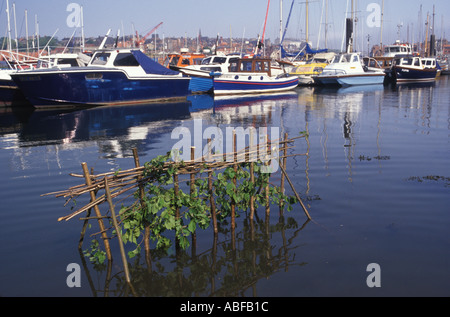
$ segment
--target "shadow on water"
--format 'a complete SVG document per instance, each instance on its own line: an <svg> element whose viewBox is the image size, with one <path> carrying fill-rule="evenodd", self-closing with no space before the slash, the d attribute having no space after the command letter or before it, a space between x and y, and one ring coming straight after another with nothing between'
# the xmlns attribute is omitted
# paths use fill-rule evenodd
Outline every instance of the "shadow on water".
<svg viewBox="0 0 450 317"><path fill-rule="evenodd" d="M275 225L270 225L269 220L263 220L256 218L253 222L248 219L243 220L242 231L233 233L226 227L226 223L221 224L218 235L211 234L211 246L197 254L195 249L187 250L151 251L151 259L138 256L133 263L128 262L133 290L131 291L126 281L123 271L113 273L113 266L111 262L100 265L90 265L80 252L80 256L90 287L93 296L133 296L156 297L250 296L258 296L256 285L261 279L266 279L280 271L287 271L293 267L300 267L308 264L298 256L297 252L301 245L299 241L299 235L308 223L309 219L300 226L294 218L281 216ZM275 243L272 239L272 235L279 235L282 243Z"/></svg>

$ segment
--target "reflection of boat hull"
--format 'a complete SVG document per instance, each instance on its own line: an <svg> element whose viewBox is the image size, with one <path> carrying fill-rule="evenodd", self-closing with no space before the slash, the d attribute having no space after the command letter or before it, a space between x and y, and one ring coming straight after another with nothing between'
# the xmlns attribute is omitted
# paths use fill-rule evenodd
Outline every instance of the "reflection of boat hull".
<svg viewBox="0 0 450 317"><path fill-rule="evenodd" d="M16 106L29 105L29 103L26 99L22 92L14 82L9 74L15 71L9 70L3 70L0 74L0 106Z"/></svg>
<svg viewBox="0 0 450 317"><path fill-rule="evenodd" d="M194 94L203 93L209 93L213 91L213 81L212 77L200 77L192 76L190 82L189 87L189 91Z"/></svg>
<svg viewBox="0 0 450 317"><path fill-rule="evenodd" d="M241 76L235 75L229 76L225 78L218 77L214 79L214 95L231 94L250 94L257 93L278 92L292 89L298 86L298 77L285 77L273 78L258 74L246 76L247 75L238 74Z"/></svg>
<svg viewBox="0 0 450 317"><path fill-rule="evenodd" d="M410 83L419 82L417 83L431 82L435 81L437 73L437 68L431 69L426 68L422 69L418 69L406 67L398 66L394 66L391 73L393 80L397 83Z"/></svg>
<svg viewBox="0 0 450 317"><path fill-rule="evenodd" d="M150 78L129 78L125 72L120 70L98 67L81 67L55 71L35 71L29 74L21 73L12 74L13 79L31 103L36 106L52 106L64 104L87 105L108 105L138 103L146 103L150 101L175 99L187 96L190 78L183 77L165 78L158 77Z"/></svg>

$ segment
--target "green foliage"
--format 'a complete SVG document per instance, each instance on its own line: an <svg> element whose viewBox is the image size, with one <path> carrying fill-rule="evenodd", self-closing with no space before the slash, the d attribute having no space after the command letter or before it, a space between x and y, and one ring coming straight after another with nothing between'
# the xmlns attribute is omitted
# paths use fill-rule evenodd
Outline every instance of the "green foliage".
<svg viewBox="0 0 450 317"><path fill-rule="evenodd" d="M207 173L202 171L197 174L192 188L185 175L178 172L185 166L184 162L172 162L169 166L165 164L172 157L170 152L165 155L159 156L145 163L142 178L149 181L143 182L145 196L141 198L139 189L134 194L136 201L130 207L123 206L119 212L121 232L123 242L134 245L135 249L128 252L129 259L139 254L144 237L145 227L151 231L150 239L156 243L156 248L164 250L172 246L172 240L173 234L180 248L186 249L189 245L189 236L199 229L207 229L211 223L211 208L210 204L211 194L208 187ZM236 217L250 208L251 198L254 197L254 209L269 203L286 206L289 212L297 201L295 197L287 196L282 193L280 188L269 184L270 173L262 173L263 162L250 162L236 163L237 167L230 166L223 169L222 173L212 172L213 187L212 194L215 204L217 219L221 223L231 216L232 203L236 206ZM98 251L98 241L95 246L91 246L91 251L84 253L92 259L104 260L104 255L95 257ZM179 174L179 187L176 194L174 180L174 175ZM253 182L250 173L250 164L253 164ZM269 185L268 202L265 189Z"/></svg>

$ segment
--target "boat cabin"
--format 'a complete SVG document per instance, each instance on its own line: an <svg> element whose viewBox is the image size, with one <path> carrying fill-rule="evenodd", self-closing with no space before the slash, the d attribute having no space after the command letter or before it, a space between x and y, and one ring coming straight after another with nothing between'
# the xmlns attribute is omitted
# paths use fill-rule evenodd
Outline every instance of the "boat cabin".
<svg viewBox="0 0 450 317"><path fill-rule="evenodd" d="M392 66L405 66L413 68L417 68L422 69L423 67L421 57L417 56L407 55L403 56L396 56L393 61Z"/></svg>
<svg viewBox="0 0 450 317"><path fill-rule="evenodd" d="M437 67L436 58L434 58L428 57L430 58L422 58L422 63L424 67L425 68L435 68Z"/></svg>
<svg viewBox="0 0 450 317"><path fill-rule="evenodd" d="M229 72L247 73L266 73L270 78L271 74L271 60L267 58L240 58L230 63Z"/></svg>
<svg viewBox="0 0 450 317"><path fill-rule="evenodd" d="M62 67L77 67L84 66L89 62L89 57L83 58L85 56L74 53L58 53L40 57L36 65L36 68L41 68Z"/></svg>
<svg viewBox="0 0 450 317"><path fill-rule="evenodd" d="M394 57L397 55L403 55L408 54L408 55L412 54L412 49L410 45L408 44L402 44L398 41L394 44L385 46L384 51L384 56L387 57Z"/></svg>
<svg viewBox="0 0 450 317"><path fill-rule="evenodd" d="M205 55L201 53L186 53L182 52L181 54L168 54L168 55L164 61L163 64L165 67L170 68L174 70L178 70L179 68L194 65L200 65L202 61L203 58L205 58Z"/></svg>

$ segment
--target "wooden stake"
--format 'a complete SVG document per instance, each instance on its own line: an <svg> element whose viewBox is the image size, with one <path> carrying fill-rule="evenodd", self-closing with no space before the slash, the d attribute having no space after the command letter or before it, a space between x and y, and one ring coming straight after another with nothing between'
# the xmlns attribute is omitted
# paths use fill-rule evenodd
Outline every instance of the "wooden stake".
<svg viewBox="0 0 450 317"><path fill-rule="evenodd" d="M269 185L270 173L269 171L268 182L265 189L266 207L266 217L268 217L270 213L270 203L269 198L270 200L269 193ZM268 168L269 170L270 162L270 158L271 152L270 145L270 141L267 134L266 134L267 157L267 161L266 165Z"/></svg>
<svg viewBox="0 0 450 317"><path fill-rule="evenodd" d="M280 167L287 180L291 187L294 192L295 195L297 199L300 203L304 211L304 212L308 218L309 219L311 220L311 216L310 216L308 211L302 201L297 192L284 168L281 164L281 161L280 163Z"/></svg>
<svg viewBox="0 0 450 317"><path fill-rule="evenodd" d="M146 258L146 261L149 268L151 267L151 263L150 242L150 225L147 220L146 222L145 220L144 229L144 246ZM141 184L142 178L141 174L137 177L137 181L139 184L139 190L140 200L142 211L146 208L144 200L145 196L145 194L144 185ZM140 163L137 148L132 148L135 166L136 168L140 168Z"/></svg>
<svg viewBox="0 0 450 317"><path fill-rule="evenodd" d="M106 235L105 227L103 222L101 213L99 209L98 205L94 205L93 207L97 217L98 217L98 222L100 229L102 238L104 242L105 250L105 251L107 255L107 259L111 262L112 258L110 246L107 234ZM90 176L86 162L82 162L82 167L87 186L91 186L92 184ZM96 199L95 194L93 190L92 190L88 193L90 193L91 202L95 201Z"/></svg>
<svg viewBox="0 0 450 317"><path fill-rule="evenodd" d="M213 193L212 174L212 173L211 169L208 173L208 190L210 198L210 211L213 223L214 233L215 237L218 234L218 230L216 213L215 204ZM208 157L211 153L211 139L209 138L207 142L208 142Z"/></svg>
<svg viewBox="0 0 450 317"><path fill-rule="evenodd" d="M195 173L192 173L190 176L190 191L191 197L192 197L195 190ZM192 256L194 257L196 253L196 234L195 230L192 234ZM194 162L195 160L195 148L193 145L191 148L191 162Z"/></svg>
<svg viewBox="0 0 450 317"><path fill-rule="evenodd" d="M119 246L122 260L124 269L125 277L128 284L131 285L131 283L128 266L127 260L125 252L120 228L119 228L115 213L114 206L112 202L110 191L109 189L107 177L104 178L105 190L106 197L109 205L113 223L117 236L119 242Z"/></svg>
<svg viewBox="0 0 450 317"><path fill-rule="evenodd" d="M288 133L285 133L284 137L284 141L283 156L282 163L285 170L286 170L287 152L287 148L288 142L287 144L288 137ZM284 194L285 190L284 191L285 182L285 178L283 173L282 172L281 177L280 186L281 194ZM284 199L280 199L280 217L284 212Z"/></svg>
<svg viewBox="0 0 450 317"><path fill-rule="evenodd" d="M233 166L235 174L234 179L233 177L233 182L236 192L236 188L237 180L236 182L237 164L237 155L236 151L237 143L237 138L235 130L233 130L232 138L233 156L233 162L234 162ZM236 202L233 197L231 200L231 227L233 231L235 228L235 216Z"/></svg>

